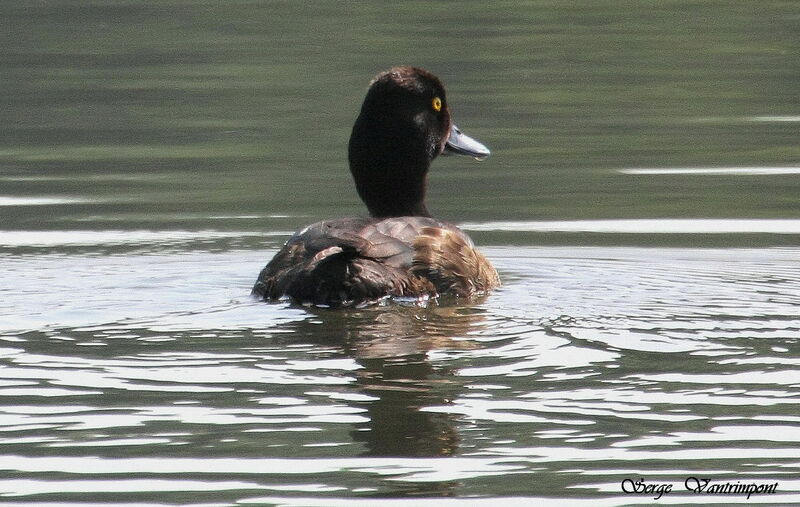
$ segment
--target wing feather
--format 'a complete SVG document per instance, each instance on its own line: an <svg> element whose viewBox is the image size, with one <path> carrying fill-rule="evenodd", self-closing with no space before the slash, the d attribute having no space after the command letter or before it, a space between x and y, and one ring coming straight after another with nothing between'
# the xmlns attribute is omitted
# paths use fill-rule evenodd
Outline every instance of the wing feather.
<svg viewBox="0 0 800 507"><path fill-rule="evenodd" d="M299 302L330 306L349 305L390 296L418 296L448 293L466 296L482 292L499 285L498 275L485 258L475 250L469 237L453 225L426 217L397 217L385 219L354 218L317 222L300 231L290 239L261 272L253 289L254 294L269 300L287 297Z"/></svg>

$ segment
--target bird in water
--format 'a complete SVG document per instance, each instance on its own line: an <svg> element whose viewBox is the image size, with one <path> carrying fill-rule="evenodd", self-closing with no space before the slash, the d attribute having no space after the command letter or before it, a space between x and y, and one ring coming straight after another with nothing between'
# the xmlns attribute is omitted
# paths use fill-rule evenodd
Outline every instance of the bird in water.
<svg viewBox="0 0 800 507"><path fill-rule="evenodd" d="M474 247L470 237L454 225L431 217L425 203L427 176L431 163L439 154L462 154L481 160L491 153L484 145L460 132L452 121L444 87L437 77L421 68L402 66L380 73L371 83L349 141L349 165L359 195L367 207L370 217L325 220L310 225L293 235L260 273L252 291L253 295L268 301L287 299L299 304L327 307L362 306L392 297L422 301L440 296L468 297L484 293L501 284L494 266Z"/></svg>

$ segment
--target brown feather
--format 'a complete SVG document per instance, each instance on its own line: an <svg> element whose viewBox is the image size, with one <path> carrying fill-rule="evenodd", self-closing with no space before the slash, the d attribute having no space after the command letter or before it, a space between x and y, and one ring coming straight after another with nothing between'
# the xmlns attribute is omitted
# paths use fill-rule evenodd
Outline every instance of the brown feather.
<svg viewBox="0 0 800 507"><path fill-rule="evenodd" d="M415 252L412 268L412 272L431 281L439 294L451 294L459 296L470 296L482 293L500 285L499 277L496 271L484 256L475 249L470 239L457 228L441 228L429 227L423 229L413 244Z"/></svg>
<svg viewBox="0 0 800 507"><path fill-rule="evenodd" d="M417 298L445 294L468 296L479 294L499 285L497 273L482 254L476 251L468 237L455 226L426 217L399 217L382 220L374 219L344 219L314 223L291 238L262 271L253 289L253 293L267 300L276 300L287 297L297 302L328 306L348 306L373 301L389 296Z"/></svg>

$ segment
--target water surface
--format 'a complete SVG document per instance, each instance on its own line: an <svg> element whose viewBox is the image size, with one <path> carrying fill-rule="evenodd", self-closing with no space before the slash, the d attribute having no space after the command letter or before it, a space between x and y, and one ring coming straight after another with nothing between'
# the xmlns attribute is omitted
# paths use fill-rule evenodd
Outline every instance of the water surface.
<svg viewBox="0 0 800 507"><path fill-rule="evenodd" d="M797 38L800 12L793 2L595 2L577 7L559 2L432 3L322 3L115 0L107 2L4 3L0 8L0 83L0 492L2 505L235 505L356 505L436 503L614 505L687 503L792 505L800 501L800 206ZM340 311L263 304L248 297L256 274L292 231L321 218L363 214L346 167L346 141L369 79L380 70L399 62L425 66L444 79L459 127L492 147L493 156L481 163L454 157L437 160L430 177L430 209L467 229L502 274L503 288L475 302L440 301L421 307L398 304ZM775 493L719 495L688 492L683 483L693 476L719 483L776 484ZM673 486L664 496L625 494L623 480Z"/></svg>

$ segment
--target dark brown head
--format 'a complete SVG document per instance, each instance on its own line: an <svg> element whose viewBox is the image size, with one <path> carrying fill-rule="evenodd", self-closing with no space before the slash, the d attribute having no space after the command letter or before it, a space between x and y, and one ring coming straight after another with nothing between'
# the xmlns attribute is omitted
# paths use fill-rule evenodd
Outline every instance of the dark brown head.
<svg viewBox="0 0 800 507"><path fill-rule="evenodd" d="M439 79L425 70L412 67L396 67L378 75L371 84L352 132L349 145L350 168L359 194L374 217L402 216L429 216L424 200L427 174L431 161L442 152L464 154L480 159L489 155L489 150L478 142L460 133L451 120L445 90Z"/></svg>

